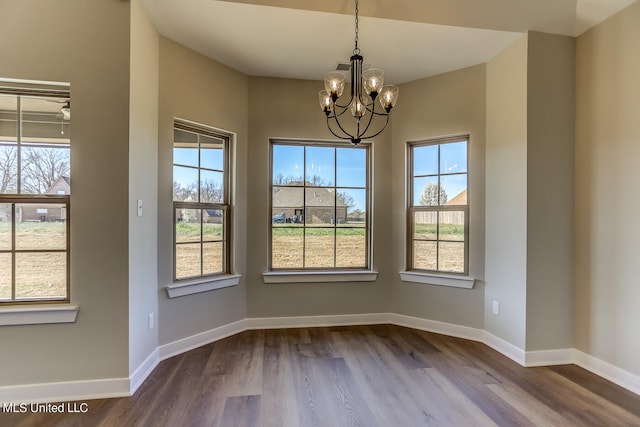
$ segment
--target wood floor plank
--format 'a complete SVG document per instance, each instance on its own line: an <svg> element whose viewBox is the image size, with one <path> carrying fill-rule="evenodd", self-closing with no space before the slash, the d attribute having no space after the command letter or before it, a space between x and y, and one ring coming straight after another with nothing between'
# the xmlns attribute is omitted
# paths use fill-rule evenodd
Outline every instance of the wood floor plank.
<svg viewBox="0 0 640 427"><path fill-rule="evenodd" d="M249 396L235 396L227 398L226 401L221 422L220 427L259 427L260 400L260 396L256 395L251 395Z"/></svg>
<svg viewBox="0 0 640 427"><path fill-rule="evenodd" d="M297 399L291 399L286 396L296 396L291 360L290 343L287 334L282 331L275 331L266 334L264 345L263 383L260 413L261 426L266 427L272 427L293 426L298 424L298 416Z"/></svg>
<svg viewBox="0 0 640 427"><path fill-rule="evenodd" d="M354 326L247 331L201 347L161 362L131 398L88 400L89 412L85 414L0 413L0 427L41 427L90 426L113 427L180 426L342 427L493 426L559 426L563 427L640 426L640 397L576 366L525 368L481 343L393 325Z"/></svg>

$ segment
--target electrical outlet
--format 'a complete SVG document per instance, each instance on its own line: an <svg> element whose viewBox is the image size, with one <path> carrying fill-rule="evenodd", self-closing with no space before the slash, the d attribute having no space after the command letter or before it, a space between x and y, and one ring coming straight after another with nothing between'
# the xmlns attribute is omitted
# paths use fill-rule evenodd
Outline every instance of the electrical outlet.
<svg viewBox="0 0 640 427"><path fill-rule="evenodd" d="M148 330L152 330L154 326L154 314L155 313L151 312L149 313L148 314Z"/></svg>
<svg viewBox="0 0 640 427"><path fill-rule="evenodd" d="M500 312L500 305L499 301L494 300L493 303L493 308L492 310L494 315L499 316Z"/></svg>

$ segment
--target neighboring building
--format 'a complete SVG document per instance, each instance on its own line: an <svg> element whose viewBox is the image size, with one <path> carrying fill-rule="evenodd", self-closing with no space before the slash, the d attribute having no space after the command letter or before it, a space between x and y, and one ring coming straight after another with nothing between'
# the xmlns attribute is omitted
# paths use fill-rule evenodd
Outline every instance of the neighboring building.
<svg viewBox="0 0 640 427"><path fill-rule="evenodd" d="M66 220L67 215L66 208L58 205L37 205L16 205L16 222L38 222L61 221ZM45 194L50 195L70 195L70 177L64 176L60 176L50 187Z"/></svg>
<svg viewBox="0 0 640 427"><path fill-rule="evenodd" d="M306 216L306 223L311 224L346 223L347 219L347 207L343 202L336 198L335 192L331 189L319 187L303 187L292 183L288 186L274 186L273 191L273 198L272 221L275 223L300 223L305 222L305 214ZM305 195L303 200L303 190ZM306 213L304 208L306 205Z"/></svg>

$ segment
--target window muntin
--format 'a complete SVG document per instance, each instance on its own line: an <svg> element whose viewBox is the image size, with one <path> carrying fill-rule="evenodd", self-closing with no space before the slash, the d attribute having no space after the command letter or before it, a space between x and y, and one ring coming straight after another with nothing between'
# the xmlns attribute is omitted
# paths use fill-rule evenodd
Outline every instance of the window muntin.
<svg viewBox="0 0 640 427"><path fill-rule="evenodd" d="M468 201L468 136L413 142L409 143L409 189L407 266L407 270L430 272L460 274L468 274L468 238L469 234Z"/></svg>
<svg viewBox="0 0 640 427"><path fill-rule="evenodd" d="M30 89L0 88L0 272L0 304L70 301L70 241L69 237L70 175L70 117L62 112L62 107L70 101L68 89L45 92Z"/></svg>
<svg viewBox="0 0 640 427"><path fill-rule="evenodd" d="M270 271L340 270L345 269L370 270L370 247L369 144L354 147L324 142L271 141L271 201L270 254Z"/></svg>
<svg viewBox="0 0 640 427"><path fill-rule="evenodd" d="M230 274L230 216L229 165L230 135L206 126L176 120L174 124L173 167L174 245L174 281L178 281L224 274Z"/></svg>

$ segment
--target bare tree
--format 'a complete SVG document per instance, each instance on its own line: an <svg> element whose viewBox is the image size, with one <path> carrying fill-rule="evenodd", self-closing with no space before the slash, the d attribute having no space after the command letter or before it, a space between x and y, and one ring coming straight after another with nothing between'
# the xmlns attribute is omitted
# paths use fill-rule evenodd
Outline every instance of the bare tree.
<svg viewBox="0 0 640 427"><path fill-rule="evenodd" d="M419 200L419 205L424 206L433 206L444 205L447 203L448 197L445 190L441 186L436 183L432 182L428 182L425 186Z"/></svg>
<svg viewBox="0 0 640 427"><path fill-rule="evenodd" d="M196 188L194 183L188 186L182 186L178 181L173 181L173 199L176 201L197 201L197 193Z"/></svg>
<svg viewBox="0 0 640 427"><path fill-rule="evenodd" d="M68 148L46 148L35 147L33 148L22 148L21 193L42 194L46 193L56 180L62 176L69 176L70 170L70 152Z"/></svg>
<svg viewBox="0 0 640 427"><path fill-rule="evenodd" d="M0 146L0 194L17 192L17 151L16 147L6 146Z"/></svg>
<svg viewBox="0 0 640 427"><path fill-rule="evenodd" d="M200 201L204 203L222 203L224 200L224 196L222 182L218 182L206 180L201 184L200 193Z"/></svg>
<svg viewBox="0 0 640 427"><path fill-rule="evenodd" d="M337 201L342 204L346 206L348 211L351 212L351 211L355 205L355 201L352 195L351 195L345 191L342 191L337 193Z"/></svg>

